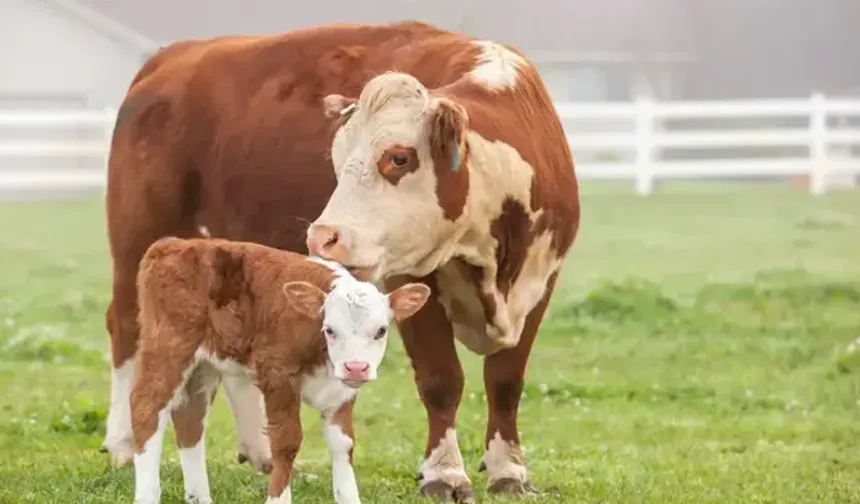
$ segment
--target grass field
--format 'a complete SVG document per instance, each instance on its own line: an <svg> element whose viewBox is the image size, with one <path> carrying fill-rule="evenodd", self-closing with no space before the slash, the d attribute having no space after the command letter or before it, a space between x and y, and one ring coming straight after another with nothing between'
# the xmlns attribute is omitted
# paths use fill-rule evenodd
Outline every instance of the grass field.
<svg viewBox="0 0 860 504"><path fill-rule="evenodd" d="M545 493L535 502L691 503L860 503L860 350L860 277L860 193L837 193L816 199L800 191L750 186L670 186L653 198L632 197L630 187L588 186L583 197L582 230L531 358L520 421L532 478ZM109 298L109 272L100 199L76 203L20 203L0 205L0 464L0 503L34 502L71 504L132 502L132 470L112 471L100 448L109 389L108 342L102 315ZM364 503L419 503L414 476L425 442L425 419L399 339L394 337L378 382L362 390L356 412L358 444L355 458ZM266 479L235 463L233 426L223 395L219 394L208 432L209 473L216 503L264 502ZM485 476L477 471L482 449L485 405L478 358L461 351L467 374L467 387L459 418L460 444L481 503L492 499L484 493ZM328 457L315 412L304 410L306 435L293 494L298 503L331 503ZM165 503L182 503L181 475L171 432L167 439L162 473Z"/></svg>

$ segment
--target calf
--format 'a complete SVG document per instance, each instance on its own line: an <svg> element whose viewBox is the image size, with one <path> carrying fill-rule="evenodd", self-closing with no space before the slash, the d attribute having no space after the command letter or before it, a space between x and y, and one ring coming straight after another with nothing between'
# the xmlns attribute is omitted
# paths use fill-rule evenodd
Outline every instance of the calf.
<svg viewBox="0 0 860 504"><path fill-rule="evenodd" d="M352 409L359 387L375 378L385 350L390 319L402 320L414 314L427 300L431 289L420 283L407 284L385 296L372 284L357 280L336 264L256 244L215 239L183 239L168 237L156 241L143 256L137 281L141 331L135 380L131 396L131 414L134 445L135 503L147 504L160 502L160 456L168 420L172 417L177 439L187 502L212 503L205 465L204 432L207 413L221 379L231 380L233 388L249 389L255 382L263 397L272 462L267 504L291 503L290 483L293 463L302 442L300 407L303 402L322 411L324 433L332 458L334 497L338 504L360 503L352 463L353 434ZM258 435L265 430L260 420Z"/></svg>

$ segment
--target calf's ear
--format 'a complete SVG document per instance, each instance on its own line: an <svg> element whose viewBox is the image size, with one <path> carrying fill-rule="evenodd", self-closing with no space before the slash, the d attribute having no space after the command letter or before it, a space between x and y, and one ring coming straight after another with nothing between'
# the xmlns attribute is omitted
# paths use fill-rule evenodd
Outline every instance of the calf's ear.
<svg viewBox="0 0 860 504"><path fill-rule="evenodd" d="M323 303L326 297L326 293L321 289L307 282L301 281L295 281L284 283L282 290L290 306L304 315L310 318L315 319L319 317L322 309Z"/></svg>
<svg viewBox="0 0 860 504"><path fill-rule="evenodd" d="M409 283L400 287L387 295L390 306L394 314L396 320L401 321L415 314L427 301L431 293L431 289L426 285L422 283Z"/></svg>
<svg viewBox="0 0 860 504"><path fill-rule="evenodd" d="M323 105L324 113L327 118L333 118L341 116L347 116L354 112L357 103L357 99L349 98L339 94L329 94L323 98Z"/></svg>

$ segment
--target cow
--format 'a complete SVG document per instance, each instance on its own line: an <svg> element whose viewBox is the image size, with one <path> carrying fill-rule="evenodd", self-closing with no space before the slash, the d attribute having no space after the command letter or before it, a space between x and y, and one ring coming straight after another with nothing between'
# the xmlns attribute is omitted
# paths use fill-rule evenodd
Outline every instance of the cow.
<svg viewBox="0 0 860 504"><path fill-rule="evenodd" d="M161 49L139 69L120 108L109 159L106 211L113 270L113 296L105 314L112 345L111 402L104 445L117 467L129 462L131 441L128 413L129 375L138 338L135 274L147 246L164 235L199 236L204 228L214 237L252 242L313 255L345 264L357 277L385 284L389 290L415 280L429 285L433 294L420 311L397 326L413 368L419 396L429 421L418 492L441 500L472 501L474 492L457 441L456 420L465 380L454 341L484 357L484 385L489 406L481 470L486 470L491 493L522 494L534 492L516 424L528 358L562 265L578 233L580 215L578 186L571 153L560 121L534 65L518 50L502 43L478 40L415 21L383 25L330 24L269 36L238 36L178 42ZM259 422L254 391L226 392L236 414L240 460L248 458L242 450L254 443L245 424Z"/></svg>
<svg viewBox="0 0 860 504"><path fill-rule="evenodd" d="M234 382L234 387L249 388L256 385L263 393L268 426L257 431L269 437L272 457L268 504L290 504L293 463L302 443L301 404L306 403L322 412L325 436L332 459L333 489L336 504L361 504L352 462L354 439L352 408L359 389L376 378L386 348L391 320L405 320L423 306L430 294L430 288L420 283L408 284L384 296L373 284L359 281L340 265L257 244L211 239L182 239L165 236L150 246L141 262L137 281L140 333L137 367L130 403L135 452L135 504L158 504L161 494L159 466L167 424L173 418L187 501L199 504L212 503L205 461L205 426L209 408L223 374Z"/></svg>

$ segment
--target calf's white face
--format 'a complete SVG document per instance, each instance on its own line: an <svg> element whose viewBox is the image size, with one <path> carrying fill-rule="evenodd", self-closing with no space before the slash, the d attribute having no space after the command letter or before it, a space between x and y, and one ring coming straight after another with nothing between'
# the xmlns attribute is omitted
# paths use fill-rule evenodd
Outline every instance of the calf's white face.
<svg viewBox="0 0 860 504"><path fill-rule="evenodd" d="M460 157L464 150L467 119L465 109L449 99L434 97L415 77L400 73L386 73L369 81L357 100L331 94L324 99L326 114L331 117L341 113L349 118L335 135L331 154L337 181L337 186L321 215L309 226L307 244L310 254L341 263L366 278L377 279L393 274L410 274L419 276L435 268L434 253L453 233L456 218L447 213L440 202L444 199L462 202L468 189L466 166L460 167Z"/></svg>
<svg viewBox="0 0 860 504"><path fill-rule="evenodd" d="M333 377L352 387L356 388L377 378L378 370L387 346L388 328L393 319L402 320L411 316L425 304L430 294L430 288L422 283L409 283L386 295L379 291L373 284L359 281L348 275L342 275L334 280L329 294L310 283L300 281L290 282L283 286L283 291L291 305L305 315L314 318L322 317L322 332L326 342Z"/></svg>

